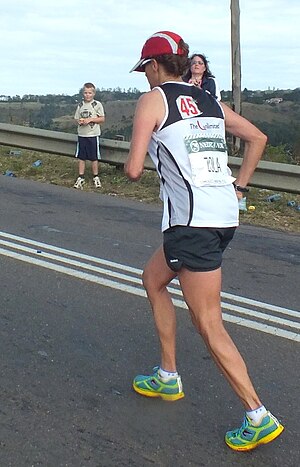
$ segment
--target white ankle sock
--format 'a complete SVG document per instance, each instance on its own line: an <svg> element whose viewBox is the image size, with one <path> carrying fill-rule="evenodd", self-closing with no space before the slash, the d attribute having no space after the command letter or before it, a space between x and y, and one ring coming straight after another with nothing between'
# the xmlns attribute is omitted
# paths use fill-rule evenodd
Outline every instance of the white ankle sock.
<svg viewBox="0 0 300 467"><path fill-rule="evenodd" d="M250 411L246 411L247 416L248 416L253 423L254 425L259 423L262 418L267 412L266 408L262 404L262 406L256 409Z"/></svg>
<svg viewBox="0 0 300 467"><path fill-rule="evenodd" d="M178 377L178 372L171 372L163 370L160 366L158 373L162 380L165 380L174 379Z"/></svg>

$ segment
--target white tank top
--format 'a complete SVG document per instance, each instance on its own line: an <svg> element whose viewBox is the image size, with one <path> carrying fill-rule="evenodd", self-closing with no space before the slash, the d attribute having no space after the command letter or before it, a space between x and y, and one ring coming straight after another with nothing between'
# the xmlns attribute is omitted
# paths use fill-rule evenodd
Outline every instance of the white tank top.
<svg viewBox="0 0 300 467"><path fill-rule="evenodd" d="M162 224L162 231L177 225L183 225L195 227L211 227L220 228L238 226L238 203L234 188L232 184L234 180L228 167L228 157L225 138L224 113L217 100L205 91L187 83L167 82L156 88L161 94L165 103L165 116L160 126L152 135L148 150L157 170L161 183L161 195L164 205Z"/></svg>

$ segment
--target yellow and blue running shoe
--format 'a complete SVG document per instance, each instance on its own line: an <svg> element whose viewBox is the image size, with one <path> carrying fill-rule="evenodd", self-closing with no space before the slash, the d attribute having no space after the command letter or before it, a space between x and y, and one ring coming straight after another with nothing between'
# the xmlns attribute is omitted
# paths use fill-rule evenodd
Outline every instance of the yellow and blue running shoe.
<svg viewBox="0 0 300 467"><path fill-rule="evenodd" d="M253 449L262 444L266 444L277 438L282 432L284 428L274 416L269 411L263 416L259 425L254 425L249 418L245 415L243 423L240 428L227 432L225 436L225 443L232 449L238 451L248 451Z"/></svg>
<svg viewBox="0 0 300 467"><path fill-rule="evenodd" d="M181 379L179 375L175 378L170 379L166 380L161 378L159 374L159 366L153 368L153 375L139 375L134 378L133 385L133 389L138 393L145 396L150 397L159 397L167 401L174 401L180 399L184 397L184 393L182 387Z"/></svg>

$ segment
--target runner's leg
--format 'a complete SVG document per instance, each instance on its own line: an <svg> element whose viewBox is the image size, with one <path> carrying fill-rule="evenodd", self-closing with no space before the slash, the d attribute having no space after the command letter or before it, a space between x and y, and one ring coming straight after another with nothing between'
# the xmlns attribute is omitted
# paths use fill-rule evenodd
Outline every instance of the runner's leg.
<svg viewBox="0 0 300 467"><path fill-rule="evenodd" d="M255 391L248 374L246 366L238 350L224 327L222 317L220 300L221 282L221 268L207 272L193 272L186 269L182 268L178 274L179 279L185 300L189 308L193 322L204 341L214 360L243 404L246 410L255 409L262 405Z"/></svg>
<svg viewBox="0 0 300 467"><path fill-rule="evenodd" d="M167 265L162 247L160 247L153 255L148 262L143 273L143 283L147 293L152 309L156 326L160 341L161 349L161 366L164 370L174 372L176 371L176 319L175 310L169 293L166 287L177 274L172 271Z"/></svg>

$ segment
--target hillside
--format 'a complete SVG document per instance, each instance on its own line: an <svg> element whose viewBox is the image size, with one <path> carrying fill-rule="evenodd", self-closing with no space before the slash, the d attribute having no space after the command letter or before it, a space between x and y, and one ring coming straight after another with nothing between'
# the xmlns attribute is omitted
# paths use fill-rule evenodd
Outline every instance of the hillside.
<svg viewBox="0 0 300 467"><path fill-rule="evenodd" d="M251 121L265 121L270 123L275 122L279 122L288 123L292 120L296 119L300 120L300 105L289 101L285 101L275 106L272 106L266 103L260 104L256 104L248 102L244 102L242 105L242 113L245 117Z"/></svg>
<svg viewBox="0 0 300 467"><path fill-rule="evenodd" d="M38 127L38 122L42 123L40 128L47 128L47 123L51 118L51 129L72 133L76 133L76 124L73 117L76 108L76 104L72 105L62 103L58 105L47 105L36 102L0 102L0 122L27 126ZM108 132L112 133L111 138L115 134L117 134L127 126L131 127L134 111L136 104L136 100L114 100L104 103L106 118L105 123L101 126L104 134Z"/></svg>
<svg viewBox="0 0 300 467"><path fill-rule="evenodd" d="M268 104L256 104L244 102L242 106L242 115L259 126L261 122L265 122L271 125L288 125L293 121L300 123L300 105L286 101L275 107L273 107ZM130 140L127 130L129 126L131 131L132 121L136 104L136 101L131 100L127 101L109 101L105 103L106 120L102 127L103 135L110 133L108 137L112 137L117 134L121 133L125 135L125 140ZM76 131L72 115L65 115L54 119L54 123L60 131Z"/></svg>
<svg viewBox="0 0 300 467"><path fill-rule="evenodd" d="M281 122L287 123L292 120L296 120L300 121L300 104L289 101L284 101L281 103L273 106L269 104L265 103L260 104L248 102L242 102L242 114L248 119L252 121ZM23 124L28 121L32 115L37 113L46 106L38 102L0 102L0 121L4 123ZM107 128L113 125L120 123L125 119L132 118L137 100L111 100L104 103L107 121L103 128ZM52 106L55 115L54 119L60 122L60 117L66 117L66 120L72 120L76 108L76 104L69 104L61 103ZM64 127L64 119L62 119L61 127ZM228 105L230 103L225 101Z"/></svg>
<svg viewBox="0 0 300 467"><path fill-rule="evenodd" d="M131 137L132 125L133 117L136 104L136 100L130 100L126 101L122 100L123 101L109 101L104 104L105 114L106 118L105 123L101 125L102 132L102 136L108 138L113 138L117 135L122 134L127 141L130 141ZM71 113L53 118L53 129L67 132L76 133L76 124L73 118L73 108Z"/></svg>

